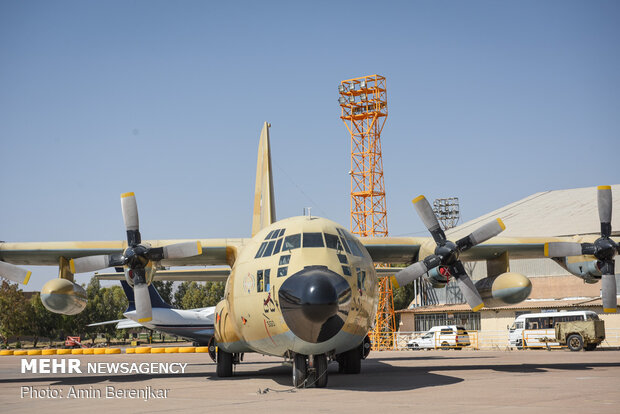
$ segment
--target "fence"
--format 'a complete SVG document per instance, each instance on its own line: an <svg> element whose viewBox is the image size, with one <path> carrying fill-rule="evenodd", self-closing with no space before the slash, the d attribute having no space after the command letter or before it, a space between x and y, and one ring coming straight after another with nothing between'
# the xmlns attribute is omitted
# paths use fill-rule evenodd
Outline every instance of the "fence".
<svg viewBox="0 0 620 414"><path fill-rule="evenodd" d="M478 331L468 330L469 339L470 345L464 347L462 343L457 344L455 340L456 335L451 335L447 334L437 335L434 340L434 348L438 349L453 348L460 348L476 350L504 350L509 348L509 331ZM408 346L408 342L413 339L420 338L428 332L395 332L395 337L393 350L399 350L412 349ZM602 348L613 347L620 347L620 329L606 329L606 339L598 346ZM546 346L543 342L536 346ZM525 335L532 335L526 331Z"/></svg>

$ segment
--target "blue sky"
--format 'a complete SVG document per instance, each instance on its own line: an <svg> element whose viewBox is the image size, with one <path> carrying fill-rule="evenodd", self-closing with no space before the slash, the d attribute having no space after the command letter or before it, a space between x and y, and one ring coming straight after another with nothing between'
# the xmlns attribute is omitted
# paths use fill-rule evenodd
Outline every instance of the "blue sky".
<svg viewBox="0 0 620 414"><path fill-rule="evenodd" d="M119 196L130 190L137 194L143 238L242 237L249 236L258 138L263 121L270 121L277 211L280 218L301 214L303 207L349 226L350 154L349 134L339 117L337 86L342 79L377 73L387 77L389 114L382 138L389 235L426 235L409 200L421 193L430 198L459 196L463 220L471 219L538 191L620 183L620 168L616 165L620 148L620 3L616 1L483 1L331 2L11 1L0 1L0 174L3 194L0 213L1 241L114 240L124 236ZM31 287L38 287L56 271L36 268Z"/></svg>

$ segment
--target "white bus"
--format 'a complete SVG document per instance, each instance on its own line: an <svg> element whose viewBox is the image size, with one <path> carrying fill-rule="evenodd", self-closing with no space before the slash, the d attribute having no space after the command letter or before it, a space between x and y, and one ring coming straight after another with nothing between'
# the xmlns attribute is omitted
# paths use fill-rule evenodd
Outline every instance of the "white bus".
<svg viewBox="0 0 620 414"><path fill-rule="evenodd" d="M559 344L555 339L555 325L557 322L599 320L598 315L592 311L565 311L561 312L553 312L524 314L517 317L512 325L509 329L509 345L520 349L526 347L536 347L559 346Z"/></svg>

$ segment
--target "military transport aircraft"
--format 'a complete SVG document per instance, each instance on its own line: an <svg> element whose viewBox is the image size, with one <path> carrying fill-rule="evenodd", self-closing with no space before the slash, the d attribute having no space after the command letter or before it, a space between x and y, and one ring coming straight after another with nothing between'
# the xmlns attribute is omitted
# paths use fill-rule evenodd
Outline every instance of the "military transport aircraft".
<svg viewBox="0 0 620 414"><path fill-rule="evenodd" d="M327 361L336 360L342 373L359 374L368 332L373 323L378 303L377 273L374 264L411 264L389 277L396 288L424 276L436 286L445 285L451 276L456 279L467 302L474 311L486 306L517 303L527 298L531 290L531 283L526 277L509 271L509 258L532 258L553 257L569 271L587 281L603 279L603 300L606 311L616 311L615 280L613 276L613 258L618 249L617 242L611 239L611 188L599 187L599 209L602 231L600 238L495 238L505 228L499 218L455 241L448 240L426 199L421 195L412 202L433 238L402 237L357 238L340 225L327 219L308 215L276 221L269 141L269 125L265 122L260 139L257 167L252 234L250 239L156 240L142 241L134 192L121 195L121 205L127 236L127 241L94 242L0 243L0 275L19 282L27 282L31 273L14 265L59 265L59 278L46 282L40 296L47 308L57 313L73 314L85 309L86 294L83 288L73 282L73 274L123 266L125 280L133 286L137 319L141 322L152 321L153 313L147 286L157 277L183 278L182 272L162 269L174 266L196 266L229 265L225 293L215 312L215 337L218 346L217 375L221 377L231 376L243 353L252 352L284 357L292 361L292 378L295 386L327 386ZM467 274L461 261L487 261L487 277L475 285ZM209 280L212 269L192 271L204 274L204 280Z"/></svg>

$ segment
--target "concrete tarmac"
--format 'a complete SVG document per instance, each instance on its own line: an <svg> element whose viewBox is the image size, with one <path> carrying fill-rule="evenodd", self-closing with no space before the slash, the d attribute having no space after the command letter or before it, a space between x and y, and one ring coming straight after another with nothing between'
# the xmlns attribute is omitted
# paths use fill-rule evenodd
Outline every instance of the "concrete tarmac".
<svg viewBox="0 0 620 414"><path fill-rule="evenodd" d="M252 354L245 355L245 361L236 367L235 377L221 380L215 376L216 367L207 354L83 355L51 356L0 356L0 406L5 413L111 412L205 412L216 413L243 412L247 413L310 412L367 413L372 411L383 414L390 412L477 413L620 413L620 394L616 388L620 382L620 351L571 352L564 350L484 351L404 351L372 352L367 360L362 362L362 373L358 375L337 374L337 363L330 363L328 388L291 389L291 367L283 365L281 359ZM89 362L120 363L188 363L183 374L158 373L136 374L89 373L84 370ZM42 358L59 359L79 359L83 372L79 374L21 374L21 359L28 361Z"/></svg>

